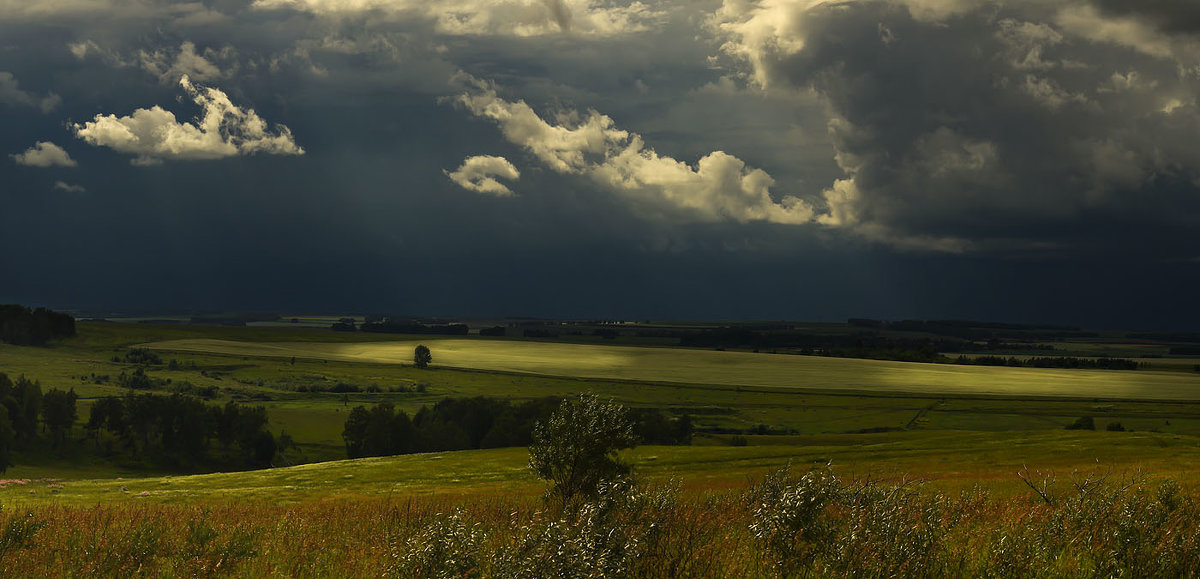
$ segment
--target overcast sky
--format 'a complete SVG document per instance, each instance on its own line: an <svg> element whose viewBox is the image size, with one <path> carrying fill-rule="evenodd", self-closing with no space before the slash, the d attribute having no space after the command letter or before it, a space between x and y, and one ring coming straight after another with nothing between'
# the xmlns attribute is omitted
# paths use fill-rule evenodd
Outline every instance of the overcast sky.
<svg viewBox="0 0 1200 579"><path fill-rule="evenodd" d="M0 0L0 301L53 306L388 312L422 315L744 319L971 318L1111 327L1200 329L1200 8L1191 2L1089 0L209 0Z"/></svg>

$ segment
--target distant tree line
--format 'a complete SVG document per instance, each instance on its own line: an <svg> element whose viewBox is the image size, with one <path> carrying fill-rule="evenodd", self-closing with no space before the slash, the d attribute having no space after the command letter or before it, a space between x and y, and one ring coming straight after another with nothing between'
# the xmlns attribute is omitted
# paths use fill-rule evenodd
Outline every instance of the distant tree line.
<svg viewBox="0 0 1200 579"><path fill-rule="evenodd" d="M352 410L344 425L343 435L348 457L386 456L411 453L522 446L531 444L534 423L547 418L562 402L561 398L547 397L519 403L488 397L446 398L431 406L424 406L413 417L386 402L370 407L358 406ZM636 433L645 444L690 444L693 428L690 416L668 416L657 409L637 409L630 412Z"/></svg>
<svg viewBox="0 0 1200 579"><path fill-rule="evenodd" d="M222 406L210 405L193 396L174 394L169 396L131 393L121 397L113 396L101 398L94 403L85 429L98 450L113 452L112 443L116 441L135 457L174 467L260 468L270 466L278 447L277 441L268 429L268 419L265 407L241 405L231 401Z"/></svg>
<svg viewBox="0 0 1200 579"><path fill-rule="evenodd" d="M1139 333L1131 333L1127 334L1127 338L1137 340L1151 340L1173 342L1178 342L1200 344L1200 332L1143 332Z"/></svg>
<svg viewBox="0 0 1200 579"><path fill-rule="evenodd" d="M1137 361L1127 359L1117 358L1037 357L1022 359L1014 357L986 356L980 356L972 358L965 356L960 356L953 361L957 364L995 366L1046 368L1125 370L1136 370L1140 367Z"/></svg>
<svg viewBox="0 0 1200 579"><path fill-rule="evenodd" d="M33 448L41 443L49 442L55 448L66 438L77 419L76 401L77 397L74 390L64 391L53 389L43 394L40 383L21 376L14 380L4 373L0 373L0 474L13 465L14 452ZM42 438L42 433L49 438Z"/></svg>
<svg viewBox="0 0 1200 579"><path fill-rule="evenodd" d="M1018 342L1006 342L992 338L983 344L959 339L919 337L894 337L872 332L862 332L854 334L815 334L787 331L758 330L738 326L712 329L686 334L680 340L680 345L690 347L737 348L818 356L930 363L946 363L1045 368L1074 368L1120 370L1136 370L1140 366L1135 361L1118 358L1091 358L1040 356L1023 359L990 355L971 357L960 355L954 359L945 354L997 350L1015 350L1035 352L1054 350L1052 345ZM886 324L872 320L857 320L861 326L871 323ZM900 322L892 322L889 329Z"/></svg>
<svg viewBox="0 0 1200 579"><path fill-rule="evenodd" d="M888 337L872 332L862 332L854 334L818 334L788 331L757 330L741 327L728 327L683 334L680 338L680 345L686 347L709 348L719 347L764 350L791 349L807 354L841 357L886 357L882 355L868 355L877 352L912 352L904 355L927 358L940 352L963 352L979 346L960 340L939 339L915 337L911 338Z"/></svg>
<svg viewBox="0 0 1200 579"><path fill-rule="evenodd" d="M995 339L1007 339L1020 340L1095 337L1099 335L1095 332L1084 331L1077 327L1065 326L1019 324L962 320L911 320L889 321L861 318L852 318L846 321L850 326L880 330L921 332L973 341L979 341Z"/></svg>
<svg viewBox="0 0 1200 579"><path fill-rule="evenodd" d="M76 335L75 320L72 316L44 308L31 309L20 305L0 305L0 341L11 344L40 346L53 339L68 338Z"/></svg>
<svg viewBox="0 0 1200 579"><path fill-rule="evenodd" d="M414 321L389 318L374 322L364 322L359 329L364 332L411 334L458 335L466 335L469 331L469 326L460 323L440 324L425 324Z"/></svg>
<svg viewBox="0 0 1200 579"><path fill-rule="evenodd" d="M372 317L357 325L353 318L341 318L330 327L336 331L359 331L377 333L435 335L465 335L469 333L469 326L460 323L440 324L427 324L412 320Z"/></svg>

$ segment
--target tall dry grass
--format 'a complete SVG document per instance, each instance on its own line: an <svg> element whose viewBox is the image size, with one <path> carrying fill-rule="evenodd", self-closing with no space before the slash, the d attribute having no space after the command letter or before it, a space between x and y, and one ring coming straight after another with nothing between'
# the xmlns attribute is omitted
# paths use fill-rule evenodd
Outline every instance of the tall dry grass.
<svg viewBox="0 0 1200 579"><path fill-rule="evenodd" d="M242 504L160 505L144 503L74 507L0 508L0 577L252 576L257 577L707 577L1179 577L1200 575L1200 493L1171 481L1100 472L1053 477L1028 476L1032 491L1022 496L994 496L981 487L952 492L927 488L919 482L844 477L824 466L812 470L781 469L744 488L729 490L682 490L672 485L647 486L624 481L607 485L596 499L554 505L523 495L404 499L350 498L289 506Z"/></svg>

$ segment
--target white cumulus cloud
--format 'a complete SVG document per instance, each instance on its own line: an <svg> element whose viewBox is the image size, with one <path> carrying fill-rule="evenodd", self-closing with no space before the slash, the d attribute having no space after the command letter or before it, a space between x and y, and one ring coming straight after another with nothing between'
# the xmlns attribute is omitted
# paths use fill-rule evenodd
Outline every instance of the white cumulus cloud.
<svg viewBox="0 0 1200 579"><path fill-rule="evenodd" d="M251 109L244 109L234 104L222 90L194 85L185 75L178 83L202 109L202 114L192 122L179 122L173 113L158 106L147 109L137 109L129 116L96 115L93 121L72 125L76 135L91 145L108 147L121 153L136 155L132 162L136 165L156 164L166 160L207 160L254 154L303 155L304 151L294 140L290 129L283 125L276 125L273 129Z"/></svg>
<svg viewBox="0 0 1200 579"><path fill-rule="evenodd" d="M37 142L34 146L22 153L11 155L15 162L20 165L45 168L57 166L68 167L77 167L77 162L73 160L65 150L51 142Z"/></svg>
<svg viewBox="0 0 1200 579"><path fill-rule="evenodd" d="M675 220L706 222L733 221L740 222L761 221L790 224L810 223L814 216L813 208L795 196L786 196L777 202L771 196L770 188L775 182L765 171L748 167L743 161L722 151L716 151L704 156L693 166L648 148L640 135L618 129L611 118L593 110L582 116L576 113L561 114L554 122L547 122L523 101L510 102L498 96L493 86L470 78L470 89L455 100L473 114L497 123L506 139L528 150L548 167L558 173L583 175L628 200L643 214Z"/></svg>
<svg viewBox="0 0 1200 579"><path fill-rule="evenodd" d="M466 159L458 169L452 172L444 172L450 179L463 188L474 192L499 196L512 196L513 192L506 186L498 181L497 177L512 181L519 179L520 174L513 164L503 157L495 156L474 156Z"/></svg>

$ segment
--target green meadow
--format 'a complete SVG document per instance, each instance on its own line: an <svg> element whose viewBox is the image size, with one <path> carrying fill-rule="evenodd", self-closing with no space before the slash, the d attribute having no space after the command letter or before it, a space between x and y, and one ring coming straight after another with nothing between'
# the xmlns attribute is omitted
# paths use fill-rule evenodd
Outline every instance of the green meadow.
<svg viewBox="0 0 1200 579"><path fill-rule="evenodd" d="M297 464L346 459L341 433L350 408L387 401L411 414L446 397L492 396L516 401L589 392L625 404L690 414L698 431L693 447L678 452L759 452L761 447L788 448L800 459L829 453L810 450L833 441L842 449L867 449L866 443L906 445L955 458L963 451L945 445L963 435L982 443L995 434L1042 437L1028 463L1053 463L1058 447L1045 441L1080 435L1063 429L1081 416L1093 416L1098 430L1117 422L1132 433L1083 433L1097 440L1132 440L1139 436L1200 437L1200 374L1178 369L1188 360L1156 359L1149 369L1134 371L1070 370L927 364L746 352L478 338L412 337L331 331L323 328L278 326L226 327L80 321L78 336L44 348L0 346L0 371L41 380L44 390L73 388L80 396L80 421L85 423L89 406L97 397L124 394L115 377L134 366L112 360L135 346L157 350L165 363L147 370L154 378L170 382L163 394L182 384L216 391L212 404L230 400L267 407L272 432L286 431L299 445L288 461ZM9 474L16 477L100 477L109 472L125 476L186 473L139 472L140 465L109 464L86 455L68 459L42 455L23 457ZM426 370L411 366L412 349L419 343L430 346L434 363ZM748 447L730 447L737 432ZM1073 351L1087 350L1088 343L1068 344ZM1149 444L1148 459L1162 453ZM719 463L696 459L698 465Z"/></svg>
<svg viewBox="0 0 1200 579"><path fill-rule="evenodd" d="M469 562L454 573L478 576L542 576L566 560L576 574L601 560L621 564L592 575L725 577L907 575L1071 576L1173 574L1200 560L1200 542L1173 538L1196 536L1200 497L1200 378L1191 359L1164 357L1137 371L1070 370L926 364L638 345L344 333L316 327L280 325L238 328L81 321L77 337L40 348L0 345L0 372L39 380L43 389L74 389L79 396L79 420L64 448L20 454L0 482L0 573L18 576L221 576L438 576L448 558ZM690 446L641 446L622 452L642 487L617 498L621 506L596 520L550 509L540 498L547 485L528 470L529 451L521 447L347 459L341 431L352 408L386 402L411 414L448 397L490 396L515 402L590 392L625 405L689 415L697 431ZM95 452L100 442L85 440L82 426L97 398L127 394L117 378L138 368L121 360L130 348L151 348L163 361L146 369L159 394L206 391L211 405L232 401L266 408L271 432L289 434L297 444L266 470L196 474ZM780 544L760 531L787 514L787 496L816 492L828 505L807 515L832 534ZM1138 344L1078 342L1059 346L1074 351L1137 352ZM416 344L430 347L432 367L416 369L410 361ZM1064 428L1084 416L1093 418L1096 431ZM752 501L780 492L766 511ZM631 537L627 543L608 545L602 537ZM1128 542L1121 533L1136 527L1140 539Z"/></svg>
<svg viewBox="0 0 1200 579"><path fill-rule="evenodd" d="M387 364L411 363L413 347L422 342L430 347L438 366L484 371L647 382L871 392L880 394L989 395L1013 397L1064 397L1150 400L1200 400L1200 382L1195 375L1163 371L1124 372L968 366L687 349L572 344L498 340L437 339L348 343L292 342L243 342L209 339L188 339L150 343L145 346L157 350L250 357L303 358L317 360Z"/></svg>
<svg viewBox="0 0 1200 579"><path fill-rule="evenodd" d="M1154 433L1110 433L1106 432L976 433L927 431L889 434L763 437L751 446L643 446L623 453L639 477L651 482L677 481L690 490L731 489L789 463L799 468L832 463L843 474L893 479L918 478L938 488L957 489L983 483L1006 495L1025 488L1015 474L1025 466L1066 477L1074 473L1107 470L1127 472L1142 471L1191 483L1200 482L1200 447L1192 437ZM245 501L277 505L356 498L435 497L460 499L480 495L537 495L543 484L529 472L526 448L506 448L341 460L253 471L191 475L140 476L70 479L48 476L29 478L12 477L0 482L0 504L15 507L46 505L81 506L120 503L145 505L214 504Z"/></svg>
<svg viewBox="0 0 1200 579"><path fill-rule="evenodd" d="M124 394L115 377L134 366L112 360L132 347L146 346L157 351L165 363L147 370L154 378L171 381L162 394L182 384L216 391L212 404L231 400L267 407L273 432L286 431L300 445L294 463L345 459L341 431L351 408L387 401L411 414L446 397L491 396L515 401L588 392L631 406L652 407L690 415L698 429L697 446L729 446L731 433L744 432L750 446L791 444L795 437L818 436L854 441L853 435L875 432L885 439L927 432L1044 433L1056 437L1079 416L1092 416L1099 430L1114 422L1136 432L1200 437L1200 373L1178 370L1186 360L1156 359L1150 369L1134 371L1070 370L928 364L744 352L476 338L409 337L332 331L320 328L278 326L237 328L81 321L78 336L46 348L0 346L0 372L41 380L44 390L73 388L80 396L80 421L85 423L89 406L97 397ZM32 456L11 470L16 475L102 474L107 466L92 460L58 460L51 456ZM432 367L421 370L410 365L414 345L427 344L434 355ZM132 475L137 471L111 464L113 471Z"/></svg>

